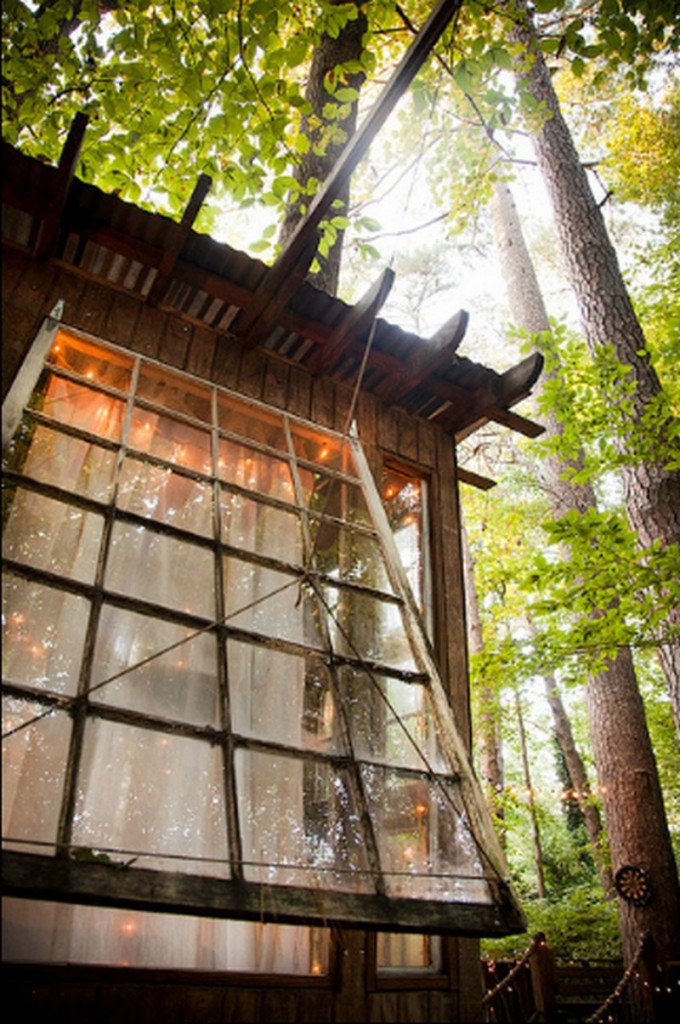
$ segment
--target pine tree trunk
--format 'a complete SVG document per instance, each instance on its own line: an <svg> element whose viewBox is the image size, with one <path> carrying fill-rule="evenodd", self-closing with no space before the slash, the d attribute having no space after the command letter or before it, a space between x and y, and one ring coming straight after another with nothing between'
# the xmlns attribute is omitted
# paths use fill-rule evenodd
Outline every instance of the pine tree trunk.
<svg viewBox="0 0 680 1024"><path fill-rule="evenodd" d="M651 933L662 956L677 958L680 952L680 889L654 756L630 650L625 647L603 671L589 678L586 692L592 743L608 833L612 866L615 872L627 864L640 865L649 873L658 895L647 908L636 908L619 899L621 936L626 960L629 964L638 946L641 928ZM514 319L532 333L549 329L548 317L508 186L498 185L494 199L494 225ZM582 511L596 504L590 484L575 486L562 479L564 467L554 458L544 459L547 488L555 515L562 515L572 507ZM554 417L548 418L547 431L559 431L560 426Z"/></svg>
<svg viewBox="0 0 680 1024"><path fill-rule="evenodd" d="M339 125L345 135L345 139L322 143L323 133L330 127L323 108L334 99L325 86L325 76L339 65L360 59L362 52L362 39L367 30L366 14L360 8L358 18L347 22L336 38L322 34L313 56L305 96L312 108L311 113L302 119L302 130L310 142L309 150L294 169L293 176L304 187L311 178L323 182L330 172L348 140L355 132L358 103L353 103L349 114ZM312 283L333 296L337 293L344 231L338 229L338 236L326 258L318 257L321 266L319 272L309 276ZM304 195L287 209L278 241L284 246L303 214L302 205L308 205L312 197ZM363 73L349 74L342 87L359 90L365 78ZM349 184L337 197L343 203L335 211L335 215L344 215L349 203ZM345 0L329 0L334 4L340 4Z"/></svg>
<svg viewBox="0 0 680 1024"><path fill-rule="evenodd" d="M515 691L515 702L524 780L527 796L531 822L538 895L542 900L546 895L546 889L543 868L543 858L540 831L534 797L521 703L519 692Z"/></svg>
<svg viewBox="0 0 680 1024"><path fill-rule="evenodd" d="M614 438L619 453L626 458L630 449L628 434L637 431L662 394L661 384L650 361L643 332L632 305L601 211L594 197L570 133L562 115L549 72L538 45L526 0L513 0L516 23L511 36L523 45L524 55L517 64L517 76L523 88L549 112L534 140L535 153L552 202L565 269L577 299L585 337L593 355L610 346L620 363L629 368L628 379L636 384L628 431L618 431ZM628 517L644 548L659 540L663 545L680 544L680 473L664 469L664 458L643 460L638 457L624 463L621 471ZM659 647L659 659L667 681L677 732L680 739L680 644L664 643ZM680 626L680 608L668 625ZM661 440L667 428L663 423L659 428Z"/></svg>
<svg viewBox="0 0 680 1024"><path fill-rule="evenodd" d="M487 801L502 844L505 840L505 826L502 796L505 786L502 744L499 722L498 701L491 687L482 685L477 698L478 715L474 731L478 756L480 776L487 794ZM474 563L465 526L461 524L466 614L469 651L471 655L482 653L484 648L483 631L474 576Z"/></svg>

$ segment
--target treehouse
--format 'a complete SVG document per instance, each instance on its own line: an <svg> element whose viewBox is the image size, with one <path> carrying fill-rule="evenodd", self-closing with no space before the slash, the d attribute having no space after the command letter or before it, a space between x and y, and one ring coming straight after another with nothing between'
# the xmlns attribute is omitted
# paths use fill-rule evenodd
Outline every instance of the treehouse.
<svg viewBox="0 0 680 1024"><path fill-rule="evenodd" d="M143 211L76 179L74 171L83 125L77 118L57 168L3 148L4 405L3 608L3 951L17 1008L33 1009L49 1019L141 1020L480 1020L478 937L521 930L524 922L469 759L470 731L457 483L490 484L456 466L456 443L490 420L534 437L541 429L514 411L541 372L537 355L500 374L456 353L468 318L459 312L431 338L416 337L377 316L392 281L389 271L352 307L317 290L305 280L310 244L286 251L272 268L192 230L207 184L202 178L180 223Z"/></svg>

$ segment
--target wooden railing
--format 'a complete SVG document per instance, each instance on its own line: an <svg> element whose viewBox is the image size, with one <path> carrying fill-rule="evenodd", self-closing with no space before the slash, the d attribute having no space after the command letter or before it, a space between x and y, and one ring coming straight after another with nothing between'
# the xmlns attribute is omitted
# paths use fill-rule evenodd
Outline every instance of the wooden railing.
<svg viewBox="0 0 680 1024"><path fill-rule="evenodd" d="M482 961L486 989L483 1001L488 1024L511 1024L516 1021L531 1024L608 1024L663 1024L667 1021L680 1019L680 973L677 965L661 967L656 958L654 944L649 935L642 935L635 957L625 971L621 962L579 963L566 966L556 965L543 933L536 933L522 956L516 961Z"/></svg>

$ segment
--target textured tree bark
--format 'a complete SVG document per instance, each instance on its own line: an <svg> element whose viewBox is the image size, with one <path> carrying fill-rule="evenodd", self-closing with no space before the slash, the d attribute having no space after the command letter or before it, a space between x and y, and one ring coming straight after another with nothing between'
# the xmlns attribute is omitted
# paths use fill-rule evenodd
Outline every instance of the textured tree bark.
<svg viewBox="0 0 680 1024"><path fill-rule="evenodd" d="M552 202L563 261L578 302L585 337L593 354L610 345L621 363L629 368L629 379L635 383L630 429L634 432L663 391L648 355L644 334L634 310L601 211L593 195L557 98L548 69L540 51L526 0L515 0L508 6L516 23L511 35L522 44L523 54L516 63L516 74L523 88L539 103L545 104L548 116L533 141L537 159ZM621 471L629 520L644 548L659 540L663 545L680 544L680 473L664 469L664 459L631 459ZM680 740L680 644L663 643L658 654L667 681L677 732ZM614 438L619 452L625 457L630 447L627 436L619 432ZM669 625L680 625L680 608Z"/></svg>
<svg viewBox="0 0 680 1024"><path fill-rule="evenodd" d="M518 731L519 736L524 779L528 800L532 830L538 896L542 899L546 897L546 891L543 867L543 858L540 832L533 790L520 695L518 691L515 691L515 701Z"/></svg>
<svg viewBox="0 0 680 1024"><path fill-rule="evenodd" d="M339 65L360 58L362 51L362 40L367 28L366 16L361 9L358 18L348 22L336 38L323 34L313 56L305 95L312 108L312 113L303 118L302 127L310 142L310 148L293 171L294 178L304 186L312 177L322 183L330 172L348 140L355 132L358 103L352 103L350 114L340 125L346 136L346 140L330 143L321 151L315 151L327 122L323 112L324 105L332 101L332 95L325 89L324 80L326 74ZM321 265L319 272L309 277L311 282L331 295L336 295L339 280L343 231L339 229L337 238L326 259L318 258ZM287 209L281 229L279 241L284 246L302 216L299 200ZM363 72L348 75L345 87L359 90L365 78ZM349 203L349 184L338 196L344 206L336 210L338 215L344 214ZM336 5L345 0L329 0ZM303 197L308 205L312 197Z"/></svg>
<svg viewBox="0 0 680 1024"><path fill-rule="evenodd" d="M505 841L505 831L504 812L501 799L505 784L501 734L499 727L497 702L492 688L484 686L479 695L479 717L475 727L475 733L480 775L487 794L487 799L502 845ZM474 564L466 529L461 522L461 529L469 654L482 653L484 646L482 626L474 577Z"/></svg>
<svg viewBox="0 0 680 1024"><path fill-rule="evenodd" d="M626 963L630 963L636 951L642 930L650 931L663 957L676 958L680 949L680 890L657 770L630 650L624 647L603 671L589 678L586 691L591 737L607 827L613 872L626 864L641 865L650 875L658 895L649 907L638 908L619 900L621 934ZM532 332L549 330L549 320L512 197L506 185L496 187L493 206L494 226L513 316L519 325ZM564 467L556 458L544 459L547 487L554 515L562 515L572 507L582 511L596 504L591 485L573 485L561 478ZM560 432L560 423L551 415L546 426L549 432Z"/></svg>

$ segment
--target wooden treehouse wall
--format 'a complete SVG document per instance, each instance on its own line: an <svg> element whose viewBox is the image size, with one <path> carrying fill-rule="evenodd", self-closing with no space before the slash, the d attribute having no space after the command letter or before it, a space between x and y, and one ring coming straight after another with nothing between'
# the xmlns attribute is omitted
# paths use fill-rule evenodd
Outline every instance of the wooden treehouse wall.
<svg viewBox="0 0 680 1024"><path fill-rule="evenodd" d="M445 946L448 965L446 977L410 981L405 977L373 983L365 963L372 944L362 930L345 930L334 942L334 964L327 980L293 981L270 978L202 978L200 982L180 973L133 972L116 969L11 966L8 970L16 1008L30 1008L48 1020L223 1021L472 1021L480 1019L481 978L477 940L452 938ZM351 388L324 377L313 377L304 369L261 350L243 348L238 342L52 262L40 261L12 247L3 254L3 395L7 390L44 317L64 299L63 323L337 430L344 430L352 398ZM465 633L454 440L441 429L363 393L355 410L360 437L377 478L385 459L419 470L429 481L436 655L463 735L469 737Z"/></svg>

